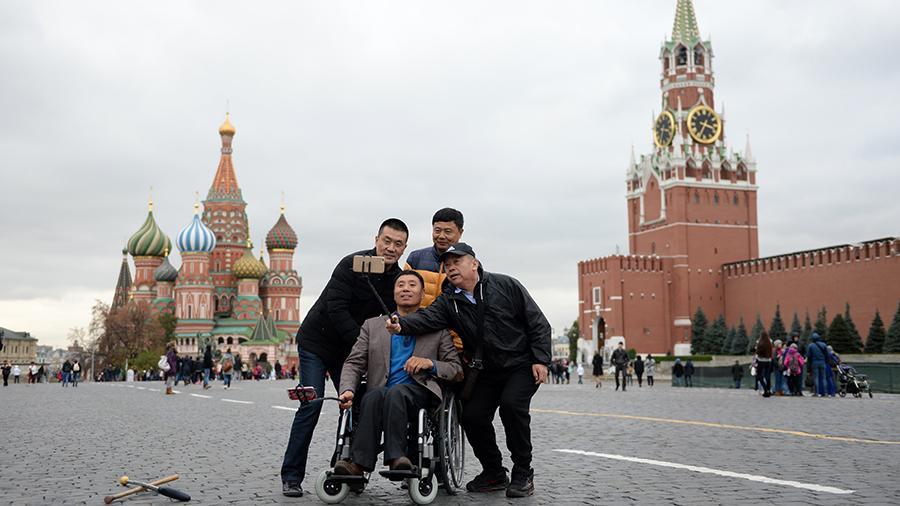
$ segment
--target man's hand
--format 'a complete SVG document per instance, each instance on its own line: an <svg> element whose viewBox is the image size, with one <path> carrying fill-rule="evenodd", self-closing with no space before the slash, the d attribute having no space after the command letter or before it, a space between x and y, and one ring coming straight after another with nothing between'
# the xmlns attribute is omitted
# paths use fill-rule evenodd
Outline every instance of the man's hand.
<svg viewBox="0 0 900 506"><path fill-rule="evenodd" d="M546 382L548 377L548 369L546 365L542 364L533 364L532 369L533 375L535 379L535 384L540 384Z"/></svg>
<svg viewBox="0 0 900 506"><path fill-rule="evenodd" d="M404 366L404 370L409 374L417 373L423 371L427 371L431 370L434 366L433 360L413 356L408 359Z"/></svg>
<svg viewBox="0 0 900 506"><path fill-rule="evenodd" d="M354 397L354 392L349 390L346 391L339 395L340 403L340 408L345 410L350 408L352 405L352 400Z"/></svg>
<svg viewBox="0 0 900 506"><path fill-rule="evenodd" d="M399 324L399 320L396 315L392 315L386 322L386 329L392 334L401 334L401 327Z"/></svg>

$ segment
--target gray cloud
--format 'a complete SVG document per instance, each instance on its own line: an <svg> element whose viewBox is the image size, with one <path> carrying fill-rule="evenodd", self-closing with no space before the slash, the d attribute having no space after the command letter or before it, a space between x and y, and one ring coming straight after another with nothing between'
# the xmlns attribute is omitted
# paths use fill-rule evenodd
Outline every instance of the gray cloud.
<svg viewBox="0 0 900 506"><path fill-rule="evenodd" d="M123 243L143 223L147 190L153 185L157 220L171 238L190 220L195 189L205 196L218 162L218 128L228 99L237 131L234 160L256 244L277 218L280 191L287 193L288 217L302 241L295 260L305 284L302 309L310 307L339 256L370 244L379 220L389 215L405 218L414 229L410 248L426 246L431 212L447 204L462 209L467 217L466 235L491 269L519 276L534 293L559 331L577 316L576 262L627 246L623 180L630 144L639 153L649 151L651 112L659 110L658 45L671 29L675 0L637 2L498 2L280 3L262 9L236 2L127 5L116 2L4 2L0 7L0 107L6 120L0 123L0 280L0 319L58 344L69 326L86 324L87 317L49 323L19 311L23 302L57 298L76 308L68 294L112 293ZM896 234L900 205L893 196L898 183L896 51L900 36L893 27L900 5L886 1L795 1L695 2L701 33L711 35L716 56L717 102L726 104L727 136L741 150L748 130L759 162L761 253L765 255Z"/></svg>

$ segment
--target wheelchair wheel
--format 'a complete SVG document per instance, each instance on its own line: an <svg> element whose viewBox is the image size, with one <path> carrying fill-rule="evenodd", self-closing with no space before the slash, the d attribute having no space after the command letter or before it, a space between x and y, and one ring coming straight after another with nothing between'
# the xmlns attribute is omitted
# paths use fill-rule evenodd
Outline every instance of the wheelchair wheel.
<svg viewBox="0 0 900 506"><path fill-rule="evenodd" d="M408 482L409 491L409 495L412 501L418 505L424 505L431 504L437 496L438 487L436 477L433 473L426 478L421 479L415 478L410 478Z"/></svg>
<svg viewBox="0 0 900 506"><path fill-rule="evenodd" d="M465 435L461 425L461 403L452 392L448 392L444 402L438 422L439 434L437 447L439 460L437 471L441 473L442 483L447 493L454 496L457 489L462 488L465 457Z"/></svg>
<svg viewBox="0 0 900 506"><path fill-rule="evenodd" d="M329 470L323 470L318 476L316 481L315 488L316 496L323 502L327 504L336 504L342 502L348 495L350 491L349 485L345 483L337 483L329 479Z"/></svg>

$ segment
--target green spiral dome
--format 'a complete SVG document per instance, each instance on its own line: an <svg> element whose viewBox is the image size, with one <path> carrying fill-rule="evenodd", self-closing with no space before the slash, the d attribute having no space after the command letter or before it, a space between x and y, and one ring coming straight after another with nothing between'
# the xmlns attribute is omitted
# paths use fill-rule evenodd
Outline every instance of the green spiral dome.
<svg viewBox="0 0 900 506"><path fill-rule="evenodd" d="M127 250L133 256L145 256L164 257L167 251L171 251L171 241L162 231L157 224L150 210L144 223L140 228L129 240L127 244Z"/></svg>

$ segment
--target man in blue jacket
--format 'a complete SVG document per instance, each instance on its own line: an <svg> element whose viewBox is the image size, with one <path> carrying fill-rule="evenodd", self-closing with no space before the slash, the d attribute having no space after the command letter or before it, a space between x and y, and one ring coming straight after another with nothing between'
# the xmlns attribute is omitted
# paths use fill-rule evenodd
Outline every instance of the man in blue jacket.
<svg viewBox="0 0 900 506"><path fill-rule="evenodd" d="M827 345L821 338L818 333L813 332L811 338L811 343L807 346L806 359L811 365L812 374L814 379L817 396L824 397L826 394L827 379L826 374L831 374L831 370L829 366L829 354L827 349Z"/></svg>

